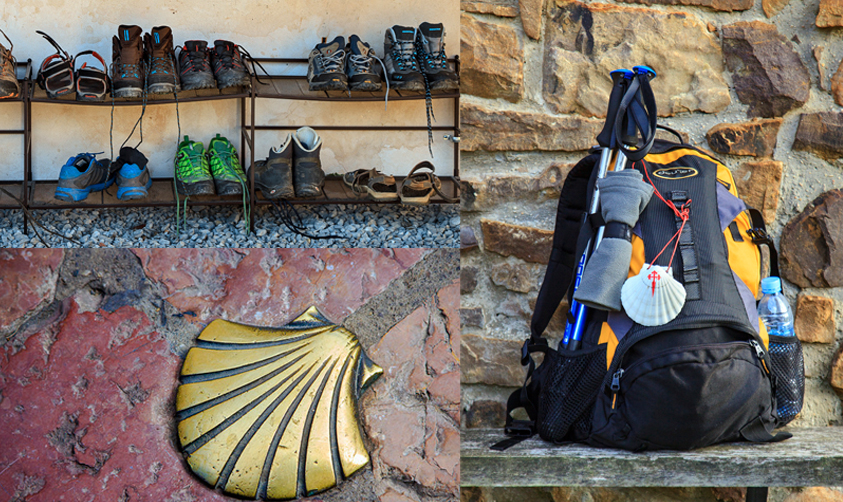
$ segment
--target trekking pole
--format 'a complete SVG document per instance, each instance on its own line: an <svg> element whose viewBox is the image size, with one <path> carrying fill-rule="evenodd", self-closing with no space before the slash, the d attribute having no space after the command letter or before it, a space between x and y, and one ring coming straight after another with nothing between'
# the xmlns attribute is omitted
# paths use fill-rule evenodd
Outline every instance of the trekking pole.
<svg viewBox="0 0 843 502"><path fill-rule="evenodd" d="M624 169L627 159L624 146L636 146L637 142L636 125L642 133L644 144L636 153L636 157L643 158L652 146L655 134L655 107L653 102L650 110L645 110L641 102L643 98L639 79L646 79L645 89L650 93L644 102L652 101L652 95L648 84L657 74L648 66L634 66L634 72L623 73L624 80L629 80L619 105L614 111L615 115L614 121L607 114L607 121L601 135L607 126L611 126L612 133L609 138L610 145L618 148L614 168L616 172ZM562 342L564 348L573 351L579 348L585 324L587 307L572 300L572 310L574 314L574 323L568 323ZM587 258L599 245L602 240L605 227L601 226L587 244L578 266L574 292L579 285ZM610 154L606 155L605 167L603 163L603 154L611 148L603 148L598 173L598 179L606 176ZM599 207L599 192L596 185L589 210L589 214L595 214ZM612 103L610 97L610 113L612 110ZM619 134L624 130L624 135Z"/></svg>
<svg viewBox="0 0 843 502"><path fill-rule="evenodd" d="M621 102L634 75L632 71L625 69L618 69L610 72L613 84L609 99L605 125L596 138L601 150L601 155L598 165L598 179L605 177L615 144L614 122ZM578 289L591 243L590 240L585 251L580 258L577 268L574 290ZM591 214L596 213L599 207L599 190L596 183L588 213ZM563 347L567 347L573 331L574 323L567 323L562 343ZM577 301L572 300L570 310L576 317L583 308Z"/></svg>

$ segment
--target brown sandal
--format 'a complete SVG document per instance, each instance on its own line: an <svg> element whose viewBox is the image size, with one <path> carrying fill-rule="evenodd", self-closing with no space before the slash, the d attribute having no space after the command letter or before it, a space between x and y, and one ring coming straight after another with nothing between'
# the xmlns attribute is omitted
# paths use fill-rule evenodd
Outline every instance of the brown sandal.
<svg viewBox="0 0 843 502"><path fill-rule="evenodd" d="M367 193L374 199L380 201L393 201L399 198L395 179L391 176L381 173L375 169L368 170L364 169L360 169L355 171L344 174L343 179L346 185L350 187L354 193L363 194Z"/></svg>
<svg viewBox="0 0 843 502"><path fill-rule="evenodd" d="M414 167L402 182L399 194L402 203L409 205L427 205L434 192L447 202L452 203L457 202L457 199L446 196L441 190L441 180L434 174L435 168L429 161L423 161ZM422 169L426 169L430 172L416 172Z"/></svg>

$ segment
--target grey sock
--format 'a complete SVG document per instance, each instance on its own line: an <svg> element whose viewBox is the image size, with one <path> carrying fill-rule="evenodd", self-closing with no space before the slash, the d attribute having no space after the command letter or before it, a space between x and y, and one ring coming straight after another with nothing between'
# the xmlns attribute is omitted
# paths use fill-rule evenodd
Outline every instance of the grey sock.
<svg viewBox="0 0 843 502"><path fill-rule="evenodd" d="M573 297L576 301L589 307L602 310L621 311L621 288L627 277L632 250L632 244L627 240L610 238L602 240L598 248L592 255L584 269L580 284Z"/></svg>

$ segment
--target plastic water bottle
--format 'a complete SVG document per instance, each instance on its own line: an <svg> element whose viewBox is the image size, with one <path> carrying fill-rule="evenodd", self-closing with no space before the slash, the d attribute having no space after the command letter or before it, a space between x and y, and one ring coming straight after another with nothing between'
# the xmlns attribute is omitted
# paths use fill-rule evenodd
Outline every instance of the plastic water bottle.
<svg viewBox="0 0 843 502"><path fill-rule="evenodd" d="M758 307L758 314L761 320L763 321L769 335L780 336L795 336L794 327L794 320L792 311L782 292L780 277L769 277L761 280L761 287L763 295Z"/></svg>

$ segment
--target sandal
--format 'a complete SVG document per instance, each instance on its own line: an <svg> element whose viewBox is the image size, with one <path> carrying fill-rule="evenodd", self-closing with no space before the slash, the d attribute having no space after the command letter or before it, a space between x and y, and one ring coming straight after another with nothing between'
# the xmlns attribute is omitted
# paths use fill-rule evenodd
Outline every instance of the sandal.
<svg viewBox="0 0 843 502"><path fill-rule="evenodd" d="M374 169L368 170L364 169L360 169L355 171L344 174L343 179L346 184L351 188L354 193L363 194L368 193L374 200L381 201L393 201L399 199L396 183L394 177L382 173Z"/></svg>
<svg viewBox="0 0 843 502"><path fill-rule="evenodd" d="M88 50L77 54L74 60L74 68L80 57L90 55L96 58L102 65L102 70L94 66L89 66L87 62L74 72L76 81L76 99L79 101L103 101L108 90L108 84L107 67L105 62L101 56L95 51Z"/></svg>
<svg viewBox="0 0 843 502"><path fill-rule="evenodd" d="M428 161L423 161L414 167L402 182L399 194L402 203L410 205L427 205L434 192L447 202L454 203L459 200L447 196L441 192L441 180L434 173L435 167ZM430 172L416 172L422 169L426 169Z"/></svg>
<svg viewBox="0 0 843 502"><path fill-rule="evenodd" d="M40 30L36 32L41 35L56 48L56 53L48 57L42 62L37 79L39 86L46 90L48 97L54 99L71 92L75 90L73 58L65 51L48 35Z"/></svg>

